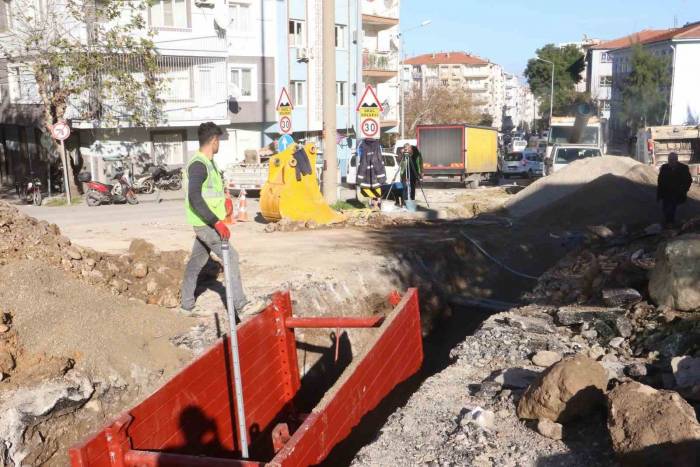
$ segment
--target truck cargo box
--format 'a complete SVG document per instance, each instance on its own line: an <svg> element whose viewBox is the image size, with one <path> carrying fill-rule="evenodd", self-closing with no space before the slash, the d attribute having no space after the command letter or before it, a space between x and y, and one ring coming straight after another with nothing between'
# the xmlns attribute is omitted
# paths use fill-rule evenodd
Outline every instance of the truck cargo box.
<svg viewBox="0 0 700 467"><path fill-rule="evenodd" d="M463 180L471 180L486 179L497 172L498 158L497 129L493 128L468 125L424 125L417 127L418 146L423 157L425 174L429 176L445 176L459 178Z"/></svg>

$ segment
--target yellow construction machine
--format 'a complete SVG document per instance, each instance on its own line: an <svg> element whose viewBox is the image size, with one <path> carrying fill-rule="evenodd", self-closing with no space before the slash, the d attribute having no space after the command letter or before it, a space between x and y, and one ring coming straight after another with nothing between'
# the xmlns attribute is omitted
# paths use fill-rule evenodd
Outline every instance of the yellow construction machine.
<svg viewBox="0 0 700 467"><path fill-rule="evenodd" d="M271 157L269 163L269 173L267 181L261 190L260 199L260 207L262 215L266 220L274 222L284 219L289 219L295 221L313 221L319 224L330 224L345 221L345 216L331 208L322 196L316 176L315 165L317 150L314 144L309 143L304 146L296 144L292 144L283 151Z"/></svg>

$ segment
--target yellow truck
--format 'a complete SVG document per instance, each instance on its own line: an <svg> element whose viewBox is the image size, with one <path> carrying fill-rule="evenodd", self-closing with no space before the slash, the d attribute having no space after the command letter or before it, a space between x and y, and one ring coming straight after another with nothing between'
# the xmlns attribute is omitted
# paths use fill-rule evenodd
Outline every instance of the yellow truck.
<svg viewBox="0 0 700 467"><path fill-rule="evenodd" d="M440 179L450 178L458 179L468 187L477 188L481 182L496 179L498 167L498 155L497 128L461 124L459 125L426 125L418 126L416 130L417 134L418 147L423 157L424 175L431 178Z"/></svg>

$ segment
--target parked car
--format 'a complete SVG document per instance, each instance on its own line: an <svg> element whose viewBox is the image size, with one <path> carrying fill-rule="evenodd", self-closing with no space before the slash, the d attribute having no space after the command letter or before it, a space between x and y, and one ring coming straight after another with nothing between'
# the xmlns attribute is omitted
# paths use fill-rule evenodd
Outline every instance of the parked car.
<svg viewBox="0 0 700 467"><path fill-rule="evenodd" d="M513 176L525 176L529 177L540 176L543 174L543 158L537 152L530 150L519 152L513 152L506 154L503 158L499 159L499 170L504 179Z"/></svg>
<svg viewBox="0 0 700 467"><path fill-rule="evenodd" d="M510 145L511 152L521 152L527 148L527 141L521 138L513 138Z"/></svg>
<svg viewBox="0 0 700 467"><path fill-rule="evenodd" d="M382 152L386 172L387 188L390 184L400 182L399 167L397 155L389 152ZM349 186L355 189L356 199L362 200L363 196L360 192L360 187L357 183L357 156L355 152L348 161L346 181Z"/></svg>
<svg viewBox="0 0 700 467"><path fill-rule="evenodd" d="M592 157L602 157L602 152L598 147L569 145L555 145L552 149L551 156L546 159L545 168L546 174L549 175L560 170L568 165L568 164L577 160Z"/></svg>

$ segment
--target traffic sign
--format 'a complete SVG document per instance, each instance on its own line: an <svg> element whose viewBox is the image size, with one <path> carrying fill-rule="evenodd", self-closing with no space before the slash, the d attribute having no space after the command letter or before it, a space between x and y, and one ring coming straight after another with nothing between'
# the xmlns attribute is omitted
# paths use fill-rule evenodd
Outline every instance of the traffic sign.
<svg viewBox="0 0 700 467"><path fill-rule="evenodd" d="M283 87L280 94L276 108L276 110L280 117L287 116L291 116L293 108L289 95L287 91L286 87Z"/></svg>
<svg viewBox="0 0 700 467"><path fill-rule="evenodd" d="M371 85L367 85L363 95L359 102L356 110L359 114L361 119L370 118L379 119L382 111L384 110L380 102L374 89Z"/></svg>
<svg viewBox="0 0 700 467"><path fill-rule="evenodd" d="M379 133L380 126L378 120L370 117L362 119L360 124L361 134L364 138L368 138L372 139L377 137Z"/></svg>
<svg viewBox="0 0 700 467"><path fill-rule="evenodd" d="M294 142L293 138L289 135L283 134L278 140L278 151L280 152L284 151L287 147L293 144L294 144Z"/></svg>
<svg viewBox="0 0 700 467"><path fill-rule="evenodd" d="M292 133L292 122L291 117L287 116L282 116L279 120L279 124L280 132L283 134L288 134Z"/></svg>
<svg viewBox="0 0 700 467"><path fill-rule="evenodd" d="M51 129L52 137L59 141L63 141L67 139L70 135L70 128L65 121L60 121L55 124Z"/></svg>

